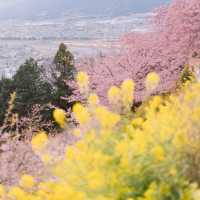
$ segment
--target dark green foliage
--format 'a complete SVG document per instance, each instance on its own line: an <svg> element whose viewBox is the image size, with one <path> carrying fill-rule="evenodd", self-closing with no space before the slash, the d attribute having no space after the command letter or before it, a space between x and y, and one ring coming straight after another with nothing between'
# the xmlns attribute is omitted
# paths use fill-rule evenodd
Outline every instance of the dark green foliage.
<svg viewBox="0 0 200 200"><path fill-rule="evenodd" d="M0 81L0 123L1 125L3 121L5 116L6 111L8 106L8 102L10 97L10 95L14 90L15 89L12 79L6 78L2 78Z"/></svg>
<svg viewBox="0 0 200 200"><path fill-rule="evenodd" d="M6 111L8 107L8 103L10 96L10 95L14 90L16 93L16 97L13 111L19 115L20 116L26 116L30 113L33 106L34 105L39 104L43 106L51 102L53 89L52 87L47 81L43 80L42 76L42 69L33 58L32 60L32 58L28 60L22 65L21 65L12 79L7 78L3 78L0 82L0 124L2 124L5 116ZM48 116L44 115L43 115L45 120Z"/></svg>
<svg viewBox="0 0 200 200"><path fill-rule="evenodd" d="M195 79L194 71L193 73L192 70L191 71L188 65L185 65L180 78L180 83L183 84L189 81L190 82L194 81Z"/></svg>
<svg viewBox="0 0 200 200"><path fill-rule="evenodd" d="M74 80L75 72L74 62L75 63L74 57L72 54L67 48L65 44L61 43L57 52L54 59L53 63L55 67L55 69L53 73L54 79L55 92L54 93L53 104L57 106L66 110L67 109L72 106L67 100L63 100L62 97L68 97L72 95L73 89L69 86L68 82Z"/></svg>
<svg viewBox="0 0 200 200"><path fill-rule="evenodd" d="M74 58L73 54L69 51L64 43L61 43L57 52L54 59L53 63L55 64L56 68L56 69L60 74L59 78L65 79L66 80L70 80L74 78Z"/></svg>
<svg viewBox="0 0 200 200"><path fill-rule="evenodd" d="M34 105L39 104L43 108L40 113L43 119L46 120L52 119L51 112L49 112L49 106L46 106L50 103L54 106L62 108L66 110L74 104L61 97L69 97L73 94L73 90L68 83L74 79L75 73L74 62L74 58L71 52L67 50L67 47L61 43L53 61L53 69L50 76L54 79L50 84L48 78L49 77L44 78L45 72L43 67L38 65L36 61L31 58L24 63L24 64L20 66L15 75L11 78L2 78L0 81L0 124L2 125L8 107L8 103L11 93L15 91L16 93L16 97L13 112L18 114L20 118L21 117L29 116L30 113Z"/></svg>
<svg viewBox="0 0 200 200"><path fill-rule="evenodd" d="M25 115L30 111L32 106L36 104L44 105L50 102L52 94L52 89L49 83L48 83L42 79L41 75L42 71L41 69L36 62L32 59L26 61L24 65L21 65L19 69L15 75L14 74L13 80L16 92L17 93L15 107L15 112L16 112L20 115Z"/></svg>

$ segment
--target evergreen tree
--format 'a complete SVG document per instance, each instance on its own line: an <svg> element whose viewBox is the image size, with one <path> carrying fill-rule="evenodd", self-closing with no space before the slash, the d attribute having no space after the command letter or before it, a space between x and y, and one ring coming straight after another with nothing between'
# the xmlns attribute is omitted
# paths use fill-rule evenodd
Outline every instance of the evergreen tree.
<svg viewBox="0 0 200 200"><path fill-rule="evenodd" d="M18 114L23 116L30 112L32 106L35 104L45 105L51 101L52 93L52 88L48 82L46 81L41 77L42 71L41 67L39 66L35 60L31 58L31 59L27 60L23 65L22 64L16 73L13 78L13 81L17 96L16 97L15 110Z"/></svg>
<svg viewBox="0 0 200 200"><path fill-rule="evenodd" d="M67 80L73 79L74 73L74 62L75 62L73 54L68 50L66 45L63 43L61 43L57 52L54 58L53 64L54 63L56 67L56 69L59 73L60 74L60 78Z"/></svg>
<svg viewBox="0 0 200 200"><path fill-rule="evenodd" d="M55 105L61 108L66 109L71 106L71 103L67 102L66 100L62 100L62 97L70 97L68 96L72 95L73 89L69 86L68 81L74 80L75 73L75 69L74 64L75 62L73 54L68 50L65 44L61 43L57 52L54 58L53 63L55 67L55 69L53 73L54 79L54 85L56 89L55 88L54 97L54 105Z"/></svg>

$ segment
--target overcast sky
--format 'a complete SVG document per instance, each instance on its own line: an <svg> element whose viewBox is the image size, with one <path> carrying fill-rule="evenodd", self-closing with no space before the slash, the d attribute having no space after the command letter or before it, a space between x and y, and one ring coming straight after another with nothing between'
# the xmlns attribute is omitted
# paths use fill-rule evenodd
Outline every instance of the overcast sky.
<svg viewBox="0 0 200 200"><path fill-rule="evenodd" d="M0 8L3 8L18 4L19 3L23 1L24 0L0 0Z"/></svg>
<svg viewBox="0 0 200 200"><path fill-rule="evenodd" d="M0 18L6 18L25 17L30 16L37 15L44 11L53 17L60 13L67 12L65 11L70 10L82 11L86 14L117 14L115 15L125 14L131 12L145 12L149 11L154 8L170 1L171 0L0 0Z"/></svg>
<svg viewBox="0 0 200 200"><path fill-rule="evenodd" d="M26 2L31 1L36 1L34 0L0 0L0 7L7 7L12 5L16 5L24 1L28 1ZM147 3L151 2L155 2L159 0L146 0ZM132 1L138 2L141 0L133 0ZM65 0L66 2L70 0ZM109 0L107 1L111 1L113 0ZM43 0L40 1L42 2ZM167 2L168 0L165 1ZM121 1L119 0L117 0L119 1ZM121 0L122 1L124 0Z"/></svg>

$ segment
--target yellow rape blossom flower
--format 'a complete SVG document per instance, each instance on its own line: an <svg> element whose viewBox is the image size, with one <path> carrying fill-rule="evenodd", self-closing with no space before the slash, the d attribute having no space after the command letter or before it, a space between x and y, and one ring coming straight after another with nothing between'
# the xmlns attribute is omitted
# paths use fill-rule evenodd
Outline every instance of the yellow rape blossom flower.
<svg viewBox="0 0 200 200"><path fill-rule="evenodd" d="M82 90L80 91L84 93L85 92L88 90L89 82L89 78L86 72L81 71L79 72L78 73L76 79L77 79L77 83L79 87L79 89Z"/></svg>
<svg viewBox="0 0 200 200"><path fill-rule="evenodd" d="M156 159L156 160L160 161L164 160L165 156L164 150L162 146L158 145L156 146L152 149L152 153L153 155Z"/></svg>
<svg viewBox="0 0 200 200"><path fill-rule="evenodd" d="M145 83L146 88L148 91L152 91L152 90L156 89L156 88L158 85L160 81L160 78L158 74L154 72L152 72L148 74L146 78Z"/></svg>
<svg viewBox="0 0 200 200"><path fill-rule="evenodd" d="M81 130L82 129L76 128L73 130L73 135L77 137L80 137L82 135Z"/></svg>
<svg viewBox="0 0 200 200"><path fill-rule="evenodd" d="M140 117L136 118L134 118L131 123L132 123L132 126L137 127L142 126L144 122L144 119Z"/></svg>
<svg viewBox="0 0 200 200"><path fill-rule="evenodd" d="M94 141L96 136L96 135L95 131L92 130L90 131L86 134L85 135L84 137L85 141L89 143L90 142Z"/></svg>
<svg viewBox="0 0 200 200"><path fill-rule="evenodd" d="M108 99L110 104L114 104L115 105L119 103L121 98L120 91L120 89L118 87L114 86L112 86L108 91Z"/></svg>
<svg viewBox="0 0 200 200"><path fill-rule="evenodd" d="M76 103L73 107L73 113L77 121L82 125L83 125L89 122L90 120L90 115L86 108L82 105L80 103Z"/></svg>
<svg viewBox="0 0 200 200"><path fill-rule="evenodd" d="M66 112L62 109L56 108L53 112L53 116L55 120L60 126L62 128L64 128L66 121Z"/></svg>
<svg viewBox="0 0 200 200"><path fill-rule="evenodd" d="M32 146L34 150L40 150L44 148L48 141L48 137L46 133L44 132L40 132L35 136L34 136L31 142Z"/></svg>
<svg viewBox="0 0 200 200"><path fill-rule="evenodd" d="M66 158L69 159L73 160L75 157L75 149L72 147L67 147L65 153Z"/></svg>
<svg viewBox="0 0 200 200"><path fill-rule="evenodd" d="M88 100L88 104L92 106L95 106L99 104L99 99L97 95L93 93L89 95Z"/></svg>
<svg viewBox="0 0 200 200"><path fill-rule="evenodd" d="M103 128L113 128L120 120L120 115L110 112L107 108L103 106L99 106L95 111L95 115L98 121L102 127Z"/></svg>
<svg viewBox="0 0 200 200"><path fill-rule="evenodd" d="M0 184L0 197L2 197L4 195L5 191L5 190L4 186Z"/></svg>
<svg viewBox="0 0 200 200"><path fill-rule="evenodd" d="M173 139L173 144L174 144L176 148L180 148L183 147L188 143L189 139L187 133L185 131L185 130L181 132L179 131L177 131L177 132Z"/></svg>
<svg viewBox="0 0 200 200"><path fill-rule="evenodd" d="M169 174L172 176L176 176L177 175L177 171L176 168L172 168L171 170L170 168Z"/></svg>
<svg viewBox="0 0 200 200"><path fill-rule="evenodd" d="M28 175L23 175L20 180L20 185L21 187L26 189L30 189L34 186L35 182L34 178L32 176Z"/></svg>
<svg viewBox="0 0 200 200"><path fill-rule="evenodd" d="M21 188L17 187L12 187L9 192L8 195L12 200L14 198L16 200L26 200L27 195L26 194Z"/></svg>
<svg viewBox="0 0 200 200"><path fill-rule="evenodd" d="M123 106L128 108L133 104L134 94L135 85L133 81L134 80L129 79L127 80L126 80L122 83L121 88L121 97Z"/></svg>
<svg viewBox="0 0 200 200"><path fill-rule="evenodd" d="M145 193L144 196L145 196L145 200L154 200L154 195L157 189L157 187L156 183L152 182L154 183L151 183L149 187Z"/></svg>
<svg viewBox="0 0 200 200"><path fill-rule="evenodd" d="M88 176L88 184L89 188L91 188L93 190L97 190L103 187L104 185L104 181L105 181L103 176L102 175L100 171L96 170L93 171L88 173L87 178Z"/></svg>
<svg viewBox="0 0 200 200"><path fill-rule="evenodd" d="M42 154L41 156L41 160L42 160L44 164L48 164L51 160L52 158L47 152L46 154Z"/></svg>

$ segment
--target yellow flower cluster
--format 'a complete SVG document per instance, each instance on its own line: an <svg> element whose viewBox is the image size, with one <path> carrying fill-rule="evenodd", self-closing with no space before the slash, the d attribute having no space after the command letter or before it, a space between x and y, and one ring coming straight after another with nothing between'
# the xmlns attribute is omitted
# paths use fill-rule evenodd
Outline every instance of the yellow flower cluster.
<svg viewBox="0 0 200 200"><path fill-rule="evenodd" d="M145 85L147 90L149 91L153 91L158 85L160 81L160 78L158 74L154 72L152 72L148 74L146 78Z"/></svg>
<svg viewBox="0 0 200 200"><path fill-rule="evenodd" d="M88 100L88 104L91 106L97 106L99 103L99 99L97 95L93 93L89 95Z"/></svg>
<svg viewBox="0 0 200 200"><path fill-rule="evenodd" d="M32 176L28 175L23 175L21 178L20 182L20 186L26 189L28 189L33 188L33 187L35 183L34 178Z"/></svg>
<svg viewBox="0 0 200 200"><path fill-rule="evenodd" d="M163 146L156 146L152 149L152 153L155 158L159 161L160 161L164 160L165 156L164 158L164 151L162 147Z"/></svg>
<svg viewBox="0 0 200 200"><path fill-rule="evenodd" d="M79 103L78 103L74 105L73 108L73 113L77 121L82 125L86 124L88 123L90 119L90 115L86 108L82 105Z"/></svg>
<svg viewBox="0 0 200 200"><path fill-rule="evenodd" d="M107 108L103 106L100 106L96 108L95 112L95 116L97 120L100 124L103 129L106 128L113 128L120 120L120 115L110 112Z"/></svg>
<svg viewBox="0 0 200 200"><path fill-rule="evenodd" d="M62 128L64 128L66 121L66 112L64 110L57 108L53 111L53 116L55 120L60 126Z"/></svg>
<svg viewBox="0 0 200 200"><path fill-rule="evenodd" d="M123 105L127 106L127 104L129 109L129 106L133 104L134 92L135 86L133 81L131 80L126 80L122 83L121 87L121 91L122 97L121 96L123 104Z"/></svg>
<svg viewBox="0 0 200 200"><path fill-rule="evenodd" d="M194 151L199 153L200 137L199 133L200 127L200 114L199 110L200 104L200 83L196 83L186 87L178 94L172 94L167 97L153 97L146 102L144 108L133 113L128 111L122 115L112 112L109 108L96 104L96 97L92 96L91 104L96 106L88 107L77 103L73 109L74 115L81 125L72 131L74 135L81 138L73 145L67 146L64 158L60 161L46 166L51 175L46 181L35 183L31 177L27 176L23 177L18 187L12 187L9 189L0 188L0 199L7 200L64 200L68 199L77 200L170 200L199 200L200 194L198 185L193 183L192 176L188 177L188 168L193 167L192 160L188 160ZM129 103L133 100L132 92L126 96L125 92L129 92L134 90L134 84L129 80L123 83L119 90L113 87L109 93L109 97L118 96L118 90L124 92L124 97L121 94L121 101ZM43 135L36 138L33 144L39 145L42 137L47 138Z"/></svg>
<svg viewBox="0 0 200 200"><path fill-rule="evenodd" d="M89 83L89 78L86 72L81 71L81 72L78 73L76 78L77 82L78 85L81 92L84 93L88 91Z"/></svg>
<svg viewBox="0 0 200 200"><path fill-rule="evenodd" d="M82 129L76 128L73 130L73 135L77 137L80 137L82 135L81 130Z"/></svg>
<svg viewBox="0 0 200 200"><path fill-rule="evenodd" d="M109 89L108 94L108 99L110 103L115 105L119 104L121 99L120 90L118 87L114 86L113 86Z"/></svg>
<svg viewBox="0 0 200 200"><path fill-rule="evenodd" d="M39 151L43 149L47 143L48 141L48 137L46 133L44 132L40 132L34 137L33 138L31 142L33 149L37 151L39 150Z"/></svg>
<svg viewBox="0 0 200 200"><path fill-rule="evenodd" d="M134 80L129 79L127 80L126 80L122 83L120 88L119 88L115 86L111 87L108 92L108 99L111 105L118 106L118 107L123 106L121 107L129 109L131 105L132 106L134 98L134 93L135 85L133 81Z"/></svg>

